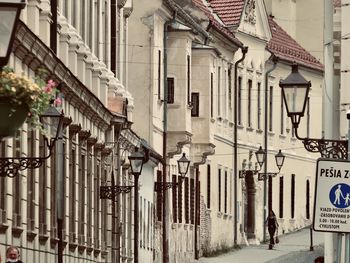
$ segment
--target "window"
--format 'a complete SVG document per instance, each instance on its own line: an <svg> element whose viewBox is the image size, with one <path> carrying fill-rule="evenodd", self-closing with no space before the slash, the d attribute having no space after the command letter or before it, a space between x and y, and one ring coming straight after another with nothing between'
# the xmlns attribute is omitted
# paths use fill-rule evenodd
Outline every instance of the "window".
<svg viewBox="0 0 350 263"><path fill-rule="evenodd" d="M162 51L158 50L158 100L161 100L161 52Z"/></svg>
<svg viewBox="0 0 350 263"><path fill-rule="evenodd" d="M218 81L217 86L217 109L218 113L217 111L218 116L221 116L221 67L218 67L218 71L217 80Z"/></svg>
<svg viewBox="0 0 350 263"><path fill-rule="evenodd" d="M170 79L168 76L167 81L167 92L168 90L167 99L167 103L169 104L173 104L174 102L174 78L171 77Z"/></svg>
<svg viewBox="0 0 350 263"><path fill-rule="evenodd" d="M69 231L72 235L75 231L75 215L76 199L75 192L76 194L75 188L76 168L75 170L76 162L76 153L75 144L71 141L70 157L69 170L70 168L69 179L69 207L69 215L70 213L69 220Z"/></svg>
<svg viewBox="0 0 350 263"><path fill-rule="evenodd" d="M92 193L92 185L93 181L92 176L92 172L93 154L91 144L88 145L87 154L87 159L88 157L87 164L87 212L87 238L91 240L92 234L92 225L93 227L92 220L92 209L93 195L88 193Z"/></svg>
<svg viewBox="0 0 350 263"><path fill-rule="evenodd" d="M248 123L248 127L252 127L252 120L251 116L252 100L252 80L248 80L248 121L247 119Z"/></svg>
<svg viewBox="0 0 350 263"><path fill-rule="evenodd" d="M228 101L229 109L232 110L232 90L231 75L231 70L228 70L228 83L229 81L228 86Z"/></svg>
<svg viewBox="0 0 350 263"><path fill-rule="evenodd" d="M187 59L187 101L188 105L191 105L191 96L190 98L191 94L191 58L188 54Z"/></svg>
<svg viewBox="0 0 350 263"><path fill-rule="evenodd" d="M162 221L162 191L158 191L156 194L157 205L156 216L157 214L157 219L158 221ZM162 182L162 172L159 170L157 170L157 182L160 183Z"/></svg>
<svg viewBox="0 0 350 263"><path fill-rule="evenodd" d="M194 117L198 117L199 115L199 93L197 92L193 92L191 98L192 96L192 103L191 116Z"/></svg>
<svg viewBox="0 0 350 263"><path fill-rule="evenodd" d="M227 85L227 72L225 69L223 77L223 93L222 97L223 103L222 102L223 108L223 117L226 118L227 114Z"/></svg>
<svg viewBox="0 0 350 263"><path fill-rule="evenodd" d="M184 183L185 181L185 195L184 193L185 199L185 209L184 207L185 211L185 223L188 224L189 222L189 218L190 220L189 215L189 178L186 177Z"/></svg>
<svg viewBox="0 0 350 263"><path fill-rule="evenodd" d="M282 218L283 218L283 204L284 188L284 179L282 175L279 179L279 190L280 188L279 195L279 217Z"/></svg>
<svg viewBox="0 0 350 263"><path fill-rule="evenodd" d="M291 218L294 218L295 210L295 174L292 174L291 179Z"/></svg>
<svg viewBox="0 0 350 263"><path fill-rule="evenodd" d="M1 212L6 210L6 177L4 177L0 176L0 216L2 216L2 213L6 213L5 212ZM1 141L0 144L0 157L2 157L6 156L6 141Z"/></svg>
<svg viewBox="0 0 350 263"><path fill-rule="evenodd" d="M258 82L257 89L257 129L260 130L261 130L261 84L262 83Z"/></svg>
<svg viewBox="0 0 350 263"><path fill-rule="evenodd" d="M280 125L281 123L280 128L280 134L284 134L285 127L284 126L284 104L282 92L282 88L281 90L281 97L280 106L281 114Z"/></svg>
<svg viewBox="0 0 350 263"><path fill-rule="evenodd" d="M85 220L86 222L85 213L85 198L86 182L85 177L86 179L86 151L80 147L80 151L79 158L80 158L79 163L79 195L78 200L79 200L78 204L79 216L79 222L82 222L79 224L79 234L83 239L85 236ZM83 240L80 241L83 242Z"/></svg>
<svg viewBox="0 0 350 263"><path fill-rule="evenodd" d="M310 192L310 182L308 179L306 182L306 218L309 219L310 219L310 197L311 199Z"/></svg>
<svg viewBox="0 0 350 263"><path fill-rule="evenodd" d="M194 215L195 207L195 181L192 177L190 180L190 220L191 224L194 224L195 222L194 217L195 213Z"/></svg>
<svg viewBox="0 0 350 263"><path fill-rule="evenodd" d="M207 166L207 207L209 210L211 206L210 202L211 204L211 167L209 163Z"/></svg>
<svg viewBox="0 0 350 263"><path fill-rule="evenodd" d="M40 188L39 195L39 211L46 211L47 205L46 207L47 196L46 192L47 186L47 164L45 160L44 162L40 168L39 173L39 190ZM47 234L45 233L46 227L46 213L39 213L39 231L40 229L45 230L40 233L42 234ZM40 156L44 156L46 152L46 144L44 140L43 136L40 136L39 145L39 152Z"/></svg>
<svg viewBox="0 0 350 263"><path fill-rule="evenodd" d="M213 108L214 110L213 105L214 101L213 100L213 73L211 73L210 86L210 115L212 119L213 117Z"/></svg>
<svg viewBox="0 0 350 263"><path fill-rule="evenodd" d="M100 224L99 209L100 211L100 202L99 198L94 198L94 244L95 248L99 247L100 234L99 230ZM95 164L96 162L94 177L94 190L95 196L99 196L100 177L101 171L100 160L100 156L98 151L95 151Z"/></svg>
<svg viewBox="0 0 350 263"><path fill-rule="evenodd" d="M173 185L172 190L172 198L173 218L173 222L176 223L177 221L177 193L177 189L176 185L177 175L173 174L172 177L172 181Z"/></svg>
<svg viewBox="0 0 350 263"><path fill-rule="evenodd" d="M221 169L219 169L218 172L218 211L221 212Z"/></svg>
<svg viewBox="0 0 350 263"><path fill-rule="evenodd" d="M228 184L227 171L225 171L224 176L225 176L224 179L224 212L227 213L227 192L228 188L227 190Z"/></svg>
<svg viewBox="0 0 350 263"><path fill-rule="evenodd" d="M182 184L179 184L178 189L178 222L181 223L182 223L182 219L183 205L183 196L182 192L183 186L184 181Z"/></svg>
<svg viewBox="0 0 350 263"><path fill-rule="evenodd" d="M237 111L238 125L242 125L242 108L241 110L242 104L242 77L238 77L238 100Z"/></svg>
<svg viewBox="0 0 350 263"><path fill-rule="evenodd" d="M269 131L272 132L273 130L273 86L270 86L269 91Z"/></svg>
<svg viewBox="0 0 350 263"><path fill-rule="evenodd" d="M50 159L51 161L51 175L50 190L51 202L50 206L51 214L51 229L56 226L56 218L57 220L56 213L56 190L57 192L56 185L56 151L54 146ZM37 155L33 155L31 156L35 156ZM29 178L28 177L29 180L28 181L31 179Z"/></svg>
<svg viewBox="0 0 350 263"><path fill-rule="evenodd" d="M34 220L35 218L35 174L34 169L28 169L27 172L27 203L28 201L27 210L27 214L28 220ZM28 147L28 155L31 156L37 156L36 151L36 139L35 132L34 130L28 131L27 143ZM51 202L51 209L52 214L54 214L55 202ZM54 189L51 189L51 192L54 197L55 192ZM27 225L31 231L35 229L30 229L31 225ZM50 175L54 178L55 173ZM54 155L54 151L55 147L53 149L53 154L51 155ZM52 165L54 165L54 162L52 161ZM55 159L51 157L51 160Z"/></svg>

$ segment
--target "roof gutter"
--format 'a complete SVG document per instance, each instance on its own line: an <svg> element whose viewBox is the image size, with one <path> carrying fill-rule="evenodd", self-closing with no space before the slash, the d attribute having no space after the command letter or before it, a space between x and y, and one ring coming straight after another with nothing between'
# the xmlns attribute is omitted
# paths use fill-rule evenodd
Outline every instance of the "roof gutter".
<svg viewBox="0 0 350 263"><path fill-rule="evenodd" d="M170 7L180 16L195 29L195 31L199 32L201 34L207 39L211 40L212 38L208 32L204 29L201 26L201 25L196 22L191 16L191 15L186 12L173 0L165 0L165 3Z"/></svg>

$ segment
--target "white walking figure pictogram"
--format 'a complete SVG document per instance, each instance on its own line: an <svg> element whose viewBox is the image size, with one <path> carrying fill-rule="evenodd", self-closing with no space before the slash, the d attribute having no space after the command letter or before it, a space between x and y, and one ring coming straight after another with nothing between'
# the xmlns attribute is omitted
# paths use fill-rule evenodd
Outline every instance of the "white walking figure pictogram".
<svg viewBox="0 0 350 263"><path fill-rule="evenodd" d="M345 205L348 206L349 206L350 197L350 193L347 193L346 197L345 198Z"/></svg>
<svg viewBox="0 0 350 263"><path fill-rule="evenodd" d="M334 195L335 193L335 199L333 203L334 204L340 205L340 195L344 200L345 198L343 194L341 189L341 185L338 185L338 188L336 189Z"/></svg>

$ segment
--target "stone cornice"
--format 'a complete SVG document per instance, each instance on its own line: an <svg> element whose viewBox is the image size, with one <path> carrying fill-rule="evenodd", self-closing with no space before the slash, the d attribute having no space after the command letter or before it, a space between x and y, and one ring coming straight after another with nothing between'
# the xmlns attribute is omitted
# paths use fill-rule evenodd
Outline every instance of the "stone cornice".
<svg viewBox="0 0 350 263"><path fill-rule="evenodd" d="M39 67L44 68L51 73L51 78L55 80L56 83L59 83L65 96L65 100L79 108L84 110L85 116L94 121L99 128L106 130L112 122L124 122L126 116L112 114L94 94L83 84L45 44L22 22L20 21L18 25L14 43L13 46L14 54L24 63L30 67L34 71Z"/></svg>

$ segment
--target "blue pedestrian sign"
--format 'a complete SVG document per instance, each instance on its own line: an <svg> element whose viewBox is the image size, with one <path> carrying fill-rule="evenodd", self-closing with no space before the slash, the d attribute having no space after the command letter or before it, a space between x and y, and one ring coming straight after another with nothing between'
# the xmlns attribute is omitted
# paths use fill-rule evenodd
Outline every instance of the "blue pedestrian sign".
<svg viewBox="0 0 350 263"><path fill-rule="evenodd" d="M345 160L325 159L321 158L317 160L314 210L313 227L315 231L331 232L350 233L350 162Z"/></svg>

